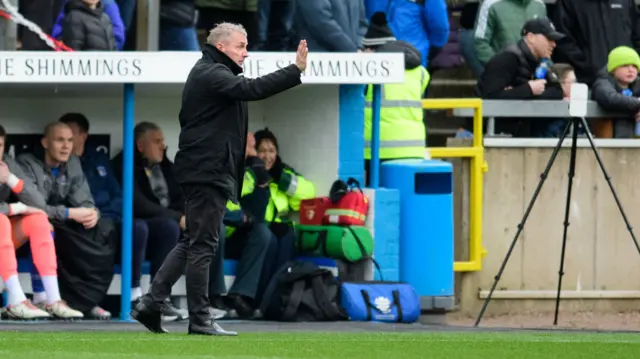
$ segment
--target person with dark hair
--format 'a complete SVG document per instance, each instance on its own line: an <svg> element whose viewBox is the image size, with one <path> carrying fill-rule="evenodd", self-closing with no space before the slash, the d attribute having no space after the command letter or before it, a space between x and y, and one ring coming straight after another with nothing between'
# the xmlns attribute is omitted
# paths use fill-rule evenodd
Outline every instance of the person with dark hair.
<svg viewBox="0 0 640 359"><path fill-rule="evenodd" d="M263 281L260 290L264 290L271 277L280 266L293 258L295 254L295 234L289 213L298 212L302 200L315 198L315 187L313 183L305 178L291 167L283 162L279 154L278 142L275 136L267 127L266 128L255 133L255 147L257 151L257 155L264 163L270 177L268 187L265 191L268 191L268 200L264 215L264 221L269 224L270 229L274 233L278 240L273 242L267 257L274 259L266 262L267 267L263 268Z"/></svg>
<svg viewBox="0 0 640 359"><path fill-rule="evenodd" d="M110 319L112 314L98 306L105 296L113 278L115 246L118 236L112 221L106 218L101 218L100 213L96 207L79 159L73 153L73 134L68 125L60 122L53 122L46 126L41 143L45 153L25 153L17 157L29 181L33 182L43 197L46 204L42 208L49 218L55 233L55 244L59 267L60 289L62 296L70 305L83 313L85 318L98 319Z"/></svg>
<svg viewBox="0 0 640 359"><path fill-rule="evenodd" d="M32 182L25 176L20 167L13 158L4 155L6 132L4 128L0 125L0 277L6 286L8 303L7 307L3 311L10 319L39 319L44 318L79 319L84 317L82 313L68 306L61 298L57 273L57 258L48 220L41 208L45 207L44 199ZM27 240L31 243L30 248L36 269L43 284L46 300L35 305L27 299L18 278L16 252Z"/></svg>
<svg viewBox="0 0 640 359"><path fill-rule="evenodd" d="M185 227L184 197L174 177L173 164L167 157L163 133L159 126L150 122L140 122L134 129L134 137L136 148L134 152L134 199L133 208L134 216L143 220L147 223L148 237L145 256L151 260L151 278L155 276L169 253L174 247L180 238L181 232ZM175 308L167 297L161 309L163 317L167 320L168 318L182 320L184 316L179 309ZM113 160L113 167L118 181L122 184L123 164L123 154L119 153Z"/></svg>

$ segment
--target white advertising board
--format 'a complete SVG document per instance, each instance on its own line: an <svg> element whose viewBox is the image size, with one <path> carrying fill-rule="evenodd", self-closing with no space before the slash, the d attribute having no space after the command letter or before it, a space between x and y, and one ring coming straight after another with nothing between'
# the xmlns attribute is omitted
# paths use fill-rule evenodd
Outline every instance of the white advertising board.
<svg viewBox="0 0 640 359"><path fill-rule="evenodd" d="M0 83L166 83L184 83L193 65L203 55L199 52L0 52ZM308 58L309 62L301 81L306 84L371 84L400 83L404 81L404 55L400 53L310 53ZM250 53L244 64L244 76L253 78L265 75L295 62L295 53L259 53Z"/></svg>

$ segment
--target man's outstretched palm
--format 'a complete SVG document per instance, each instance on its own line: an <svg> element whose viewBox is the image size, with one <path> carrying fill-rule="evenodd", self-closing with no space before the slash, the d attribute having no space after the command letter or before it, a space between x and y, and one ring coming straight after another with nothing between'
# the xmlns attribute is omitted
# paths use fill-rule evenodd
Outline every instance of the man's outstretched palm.
<svg viewBox="0 0 640 359"><path fill-rule="evenodd" d="M296 64L299 69L303 72L306 70L307 64L307 59L308 51L307 44L306 40L301 40L297 49L296 56Z"/></svg>

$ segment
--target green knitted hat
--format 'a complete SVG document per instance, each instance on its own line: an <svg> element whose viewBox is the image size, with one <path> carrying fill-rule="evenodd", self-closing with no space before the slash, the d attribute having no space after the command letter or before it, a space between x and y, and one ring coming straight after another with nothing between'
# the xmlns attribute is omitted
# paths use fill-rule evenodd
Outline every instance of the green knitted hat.
<svg viewBox="0 0 640 359"><path fill-rule="evenodd" d="M640 57L637 52L633 49L629 47L624 46L620 46L612 50L608 55L607 70L610 73L619 67L627 65L633 65L640 70Z"/></svg>

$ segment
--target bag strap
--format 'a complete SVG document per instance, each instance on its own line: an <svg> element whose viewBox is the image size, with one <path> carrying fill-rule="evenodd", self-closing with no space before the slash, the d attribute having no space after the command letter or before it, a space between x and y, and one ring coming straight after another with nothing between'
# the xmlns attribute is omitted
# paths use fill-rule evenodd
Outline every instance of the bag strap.
<svg viewBox="0 0 640 359"><path fill-rule="evenodd" d="M338 310L331 302L331 298L328 297L328 293L325 286L321 276L314 276L311 282L315 300L319 307L330 321L336 320L343 319L343 315Z"/></svg>
<svg viewBox="0 0 640 359"><path fill-rule="evenodd" d="M360 261L370 260L372 261L380 276L381 281L384 281L383 276L380 265L379 264L373 257L367 254L363 244L360 238L351 226L347 226L347 228L355 239L363 257Z"/></svg>
<svg viewBox="0 0 640 359"><path fill-rule="evenodd" d="M298 235L296 240L297 242L297 248L302 248L302 238L304 234L318 234L318 239L315 246L313 250L321 249L321 253L325 256L328 256L326 249L326 243L328 235L328 230L310 230L302 229L302 230L298 228L299 235Z"/></svg>
<svg viewBox="0 0 640 359"><path fill-rule="evenodd" d="M399 291L393 289L392 294L394 302L393 304L397 309L397 318L396 322L401 323L403 320L403 312L402 305L400 299ZM373 304L371 304L370 296L366 290L362 289L360 292L365 302L367 313L367 321L372 321L372 308L374 308ZM374 309L378 310L377 308Z"/></svg>
<svg viewBox="0 0 640 359"><path fill-rule="evenodd" d="M305 279L297 280L293 284L291 292L287 306L282 315L282 321L295 321L295 315L302 300L304 292L305 286Z"/></svg>
<svg viewBox="0 0 640 359"><path fill-rule="evenodd" d="M400 299L399 291L397 290L393 290L392 293L395 305L397 309L397 322L400 323L403 321L403 312L402 305Z"/></svg>
<svg viewBox="0 0 640 359"><path fill-rule="evenodd" d="M361 294L365 302L366 309L367 313L367 321L371 321L372 319L372 306L369 294L368 293L366 290L362 289L361 292Z"/></svg>

